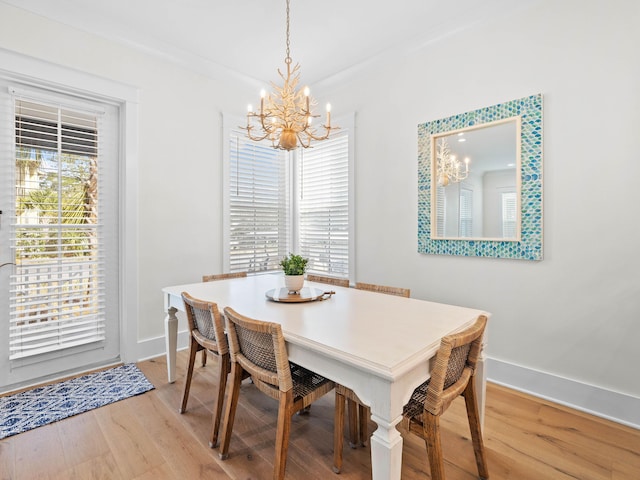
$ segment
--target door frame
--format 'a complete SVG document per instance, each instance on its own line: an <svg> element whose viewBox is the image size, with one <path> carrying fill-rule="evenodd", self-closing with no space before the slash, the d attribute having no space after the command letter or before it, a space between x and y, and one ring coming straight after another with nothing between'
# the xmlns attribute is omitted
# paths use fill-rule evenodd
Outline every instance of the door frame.
<svg viewBox="0 0 640 480"><path fill-rule="evenodd" d="M125 363L137 361L139 357L137 333L137 323L139 307L137 262L138 238L137 229L138 201L138 89L128 85L0 48L0 76L8 80L36 87L113 104L119 106L119 191L119 251L118 266L119 286L118 290L119 302L120 360ZM10 388L15 389L26 385L0 385L0 393ZM37 381L50 380L56 376L50 376ZM71 372L62 372L64 377Z"/></svg>

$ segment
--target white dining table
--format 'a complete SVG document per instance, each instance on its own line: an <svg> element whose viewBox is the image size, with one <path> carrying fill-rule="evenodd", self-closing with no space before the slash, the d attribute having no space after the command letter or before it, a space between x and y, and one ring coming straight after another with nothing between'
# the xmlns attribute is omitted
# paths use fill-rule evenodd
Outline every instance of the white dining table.
<svg viewBox="0 0 640 480"><path fill-rule="evenodd" d="M264 295L270 290L284 287L283 275L254 275L249 277L173 286L163 288L167 350L168 381L173 382L175 377L178 321L177 310L184 311L181 293L187 292L194 297L216 303L221 311L227 306L246 316L256 319L281 323L290 360L352 389L371 410L372 419L378 426L371 438L372 479L377 480L401 480L402 438L395 426L402 420L402 410L414 389L429 377L432 359L437 351L442 337L470 326L480 314L489 315L486 311L440 303L306 281L304 287L336 292L327 299L300 303L273 302ZM484 416L484 401L487 382L482 354L475 374L481 421Z"/></svg>

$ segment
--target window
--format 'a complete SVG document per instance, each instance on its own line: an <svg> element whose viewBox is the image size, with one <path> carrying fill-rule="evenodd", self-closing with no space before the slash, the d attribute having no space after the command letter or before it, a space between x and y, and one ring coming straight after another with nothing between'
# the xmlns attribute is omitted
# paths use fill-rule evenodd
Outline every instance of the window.
<svg viewBox="0 0 640 480"><path fill-rule="evenodd" d="M460 202L459 206L460 210L459 215L459 237L473 237L473 190L460 186Z"/></svg>
<svg viewBox="0 0 640 480"><path fill-rule="evenodd" d="M105 168L101 163L105 158L105 135L104 112L56 102L53 97L33 97L14 90L13 103L15 132L14 161L15 196L11 226L11 241L15 270L10 280L9 325L9 360L17 360L91 344L96 348L104 348L107 329L105 300L107 289L106 243L104 227L109 215L105 214L104 207L113 191L103 178Z"/></svg>
<svg viewBox="0 0 640 480"><path fill-rule="evenodd" d="M228 242L229 272L239 271L258 272L278 269L279 260L289 251L289 215L290 203L288 155L265 144L256 143L247 139L243 131L233 129L228 136L229 161L228 216L229 237Z"/></svg>
<svg viewBox="0 0 640 480"><path fill-rule="evenodd" d="M502 230L503 238L516 238L517 234L517 205L516 192L505 192L501 194L502 210Z"/></svg>
<svg viewBox="0 0 640 480"><path fill-rule="evenodd" d="M436 185L435 193L436 193L435 207L436 211L436 222L435 229L436 237L442 237L446 236L445 230L446 220L446 207L447 209L445 190L444 186Z"/></svg>
<svg viewBox="0 0 640 480"><path fill-rule="evenodd" d="M244 131L233 126L241 123L225 117L225 137L227 144L225 159L225 184L224 188L225 214L225 267L230 271L262 272L279 270L279 260L289 252L298 253L310 259L308 270L348 278L351 270L353 237L351 214L353 207L351 188L352 180L350 133L353 129L341 122L341 128L329 139L315 144L312 148L289 152L274 149L266 142L257 143L247 139Z"/></svg>
<svg viewBox="0 0 640 480"><path fill-rule="evenodd" d="M298 202L298 234L300 254L309 258L309 270L338 277L348 277L349 273L349 175L348 152L348 133L338 131L331 138L314 147L300 152L298 160L298 183L299 187Z"/></svg>

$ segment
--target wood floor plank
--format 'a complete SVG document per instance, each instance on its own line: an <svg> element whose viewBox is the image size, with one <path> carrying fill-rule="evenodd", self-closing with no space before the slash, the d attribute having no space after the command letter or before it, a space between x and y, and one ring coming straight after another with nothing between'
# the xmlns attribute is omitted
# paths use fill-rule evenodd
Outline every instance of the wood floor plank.
<svg viewBox="0 0 640 480"><path fill-rule="evenodd" d="M130 405L137 404L138 396L94 410L96 419L106 440L106 444L115 457L119 470L124 478L133 478L141 475L150 470L156 465L162 463L163 455L154 440L139 419L139 411Z"/></svg>
<svg viewBox="0 0 640 480"><path fill-rule="evenodd" d="M52 423L11 437L14 444L15 454L15 478L37 478L48 479L54 477L67 469L60 442L58 423Z"/></svg>
<svg viewBox="0 0 640 480"><path fill-rule="evenodd" d="M188 410L184 415L178 412L183 390L187 356L183 350L177 357L177 378L174 384L167 383L165 359L161 357L141 362L139 367L156 388L150 392L0 441L0 479L15 480L47 479L172 480L178 478L228 480L267 480L272 478L277 404L248 382L243 383L228 459L221 461L216 450L207 445L211 426L214 387L217 383L214 358L203 368L197 363L194 373ZM484 437L488 467L492 480L640 480L640 431L489 383L488 387ZM287 480L362 480L371 478L370 445L351 450L345 441L343 469L340 475L332 474L334 396L330 393L313 404L309 415L293 416L286 474ZM457 399L442 417L442 442L447 480L470 480L478 478L463 399ZM424 441L399 427L404 442L402 480L424 480L430 477ZM370 434L377 427L369 421Z"/></svg>
<svg viewBox="0 0 640 480"><path fill-rule="evenodd" d="M75 464L66 470L51 476L51 480L74 480L97 479L124 480L127 478L122 476L118 467L116 461L111 452L108 452L89 459L82 463Z"/></svg>
<svg viewBox="0 0 640 480"><path fill-rule="evenodd" d="M100 457L109 453L110 451L102 431L96 419L96 411L91 411L85 414L76 415L59 422L58 427L60 432L61 444L66 464L69 467L85 463L94 458Z"/></svg>
<svg viewBox="0 0 640 480"><path fill-rule="evenodd" d="M0 480L9 480L16 477L15 468L15 460L14 437L9 437L0 441Z"/></svg>
<svg viewBox="0 0 640 480"><path fill-rule="evenodd" d="M151 438L154 445L161 453L163 459L174 472L175 478L188 478L195 479L218 478L223 479L230 478L219 464L213 451L198 440L179 418L185 416L180 414L177 410L167 408L166 404L156 395L142 395L135 398L136 404L129 407L136 411L137 418L147 435Z"/></svg>

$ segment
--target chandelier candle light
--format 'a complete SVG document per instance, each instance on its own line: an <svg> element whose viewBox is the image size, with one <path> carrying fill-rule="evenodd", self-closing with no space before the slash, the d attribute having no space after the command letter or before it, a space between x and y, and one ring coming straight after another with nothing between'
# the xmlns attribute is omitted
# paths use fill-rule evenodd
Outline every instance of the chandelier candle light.
<svg viewBox="0 0 640 480"><path fill-rule="evenodd" d="M451 183L457 183L467 178L469 173L469 168L470 158L466 157L464 160L464 170L463 167L463 163L457 159L455 155L451 154L449 147L445 138L441 138L437 143L437 185L445 187Z"/></svg>
<svg viewBox="0 0 640 480"><path fill-rule="evenodd" d="M254 112L252 106L248 105L247 126L242 128L246 130L249 138L255 141L270 140L275 149L292 150L297 148L298 144L305 148L311 147L311 141L320 141L329 138L331 130L339 128L331 126L331 104L326 105L326 124L322 126L324 133L319 135L312 126L312 119L320 117L312 113L311 108L317 104L310 94L309 86L301 90L297 90L300 74L300 65L296 64L292 69L292 60L290 56L290 0L286 0L286 77L278 68L278 73L284 82L282 88L271 81L271 85L275 92L267 94L265 90L261 91L260 109L259 113Z"/></svg>

